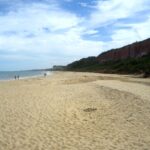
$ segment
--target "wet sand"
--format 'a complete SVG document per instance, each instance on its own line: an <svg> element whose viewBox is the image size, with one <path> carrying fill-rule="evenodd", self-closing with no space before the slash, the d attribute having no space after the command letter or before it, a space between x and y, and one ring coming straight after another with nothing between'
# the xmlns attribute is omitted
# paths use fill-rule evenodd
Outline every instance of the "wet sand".
<svg viewBox="0 0 150 150"><path fill-rule="evenodd" d="M88 73L58 72L45 78L39 78L27 79L16 81L0 82L0 150L115 150L150 150L150 79L137 78L133 76L111 75Z"/></svg>

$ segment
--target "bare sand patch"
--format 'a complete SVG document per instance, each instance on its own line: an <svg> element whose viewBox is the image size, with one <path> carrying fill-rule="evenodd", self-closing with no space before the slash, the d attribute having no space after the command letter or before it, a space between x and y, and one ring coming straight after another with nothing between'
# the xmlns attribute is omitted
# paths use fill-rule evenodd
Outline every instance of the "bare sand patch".
<svg viewBox="0 0 150 150"><path fill-rule="evenodd" d="M150 80L146 79L134 78L130 76L111 75L87 73L59 72L46 78L41 78L27 79L18 81L0 82L0 150L61 150L115 150L150 150L150 85L149 87Z"/></svg>

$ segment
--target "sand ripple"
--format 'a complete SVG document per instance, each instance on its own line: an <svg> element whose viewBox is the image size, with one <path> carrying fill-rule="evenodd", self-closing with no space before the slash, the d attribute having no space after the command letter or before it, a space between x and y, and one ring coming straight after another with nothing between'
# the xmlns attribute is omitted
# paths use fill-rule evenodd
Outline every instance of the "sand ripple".
<svg viewBox="0 0 150 150"><path fill-rule="evenodd" d="M0 150L102 150L146 150L150 150L150 103L149 99L150 95L149 79L143 81L142 79L132 79L131 77L114 75L106 75L83 73L73 73L57 73L45 79L44 78L30 79L17 81L13 81L0 83ZM132 87L130 90L129 86Z"/></svg>

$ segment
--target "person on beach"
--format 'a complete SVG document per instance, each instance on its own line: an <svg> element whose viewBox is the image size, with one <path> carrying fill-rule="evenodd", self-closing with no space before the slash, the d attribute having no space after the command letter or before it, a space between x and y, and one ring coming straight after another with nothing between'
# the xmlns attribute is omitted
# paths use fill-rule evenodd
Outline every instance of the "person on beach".
<svg viewBox="0 0 150 150"><path fill-rule="evenodd" d="M19 81L19 74L17 77Z"/></svg>
<svg viewBox="0 0 150 150"><path fill-rule="evenodd" d="M17 76L15 74L14 78L16 81Z"/></svg>
<svg viewBox="0 0 150 150"><path fill-rule="evenodd" d="M44 73L44 77L48 76L46 75L48 74Z"/></svg>

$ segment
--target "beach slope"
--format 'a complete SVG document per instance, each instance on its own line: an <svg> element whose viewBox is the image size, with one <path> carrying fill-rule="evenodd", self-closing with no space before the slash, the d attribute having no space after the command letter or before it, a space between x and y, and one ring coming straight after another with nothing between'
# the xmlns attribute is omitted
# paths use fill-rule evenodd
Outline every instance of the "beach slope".
<svg viewBox="0 0 150 150"><path fill-rule="evenodd" d="M16 81L0 82L0 150L115 150L150 150L150 79L143 79L132 76L104 74L89 73L57 72L52 75L45 78L37 78L20 80Z"/></svg>

